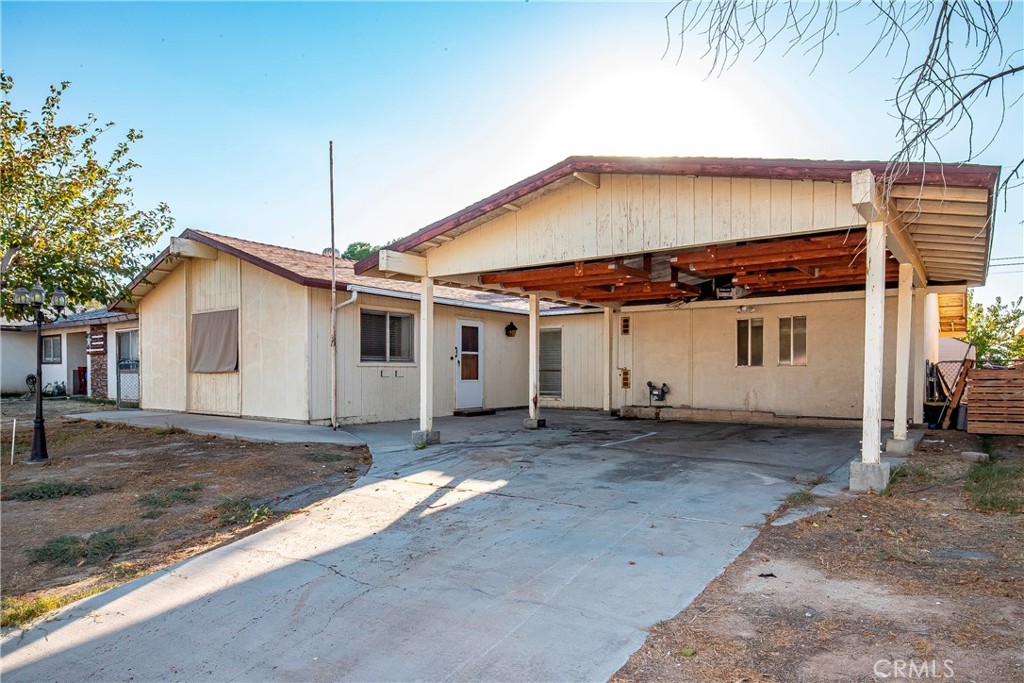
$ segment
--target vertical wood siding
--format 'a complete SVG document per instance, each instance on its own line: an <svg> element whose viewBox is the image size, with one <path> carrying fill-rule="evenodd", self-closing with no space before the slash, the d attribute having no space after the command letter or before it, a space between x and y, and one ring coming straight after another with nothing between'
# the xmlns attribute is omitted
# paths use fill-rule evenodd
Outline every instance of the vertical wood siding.
<svg viewBox="0 0 1024 683"><path fill-rule="evenodd" d="M305 421L309 419L308 406L308 298L306 288L245 262L241 264L240 319L241 415Z"/></svg>
<svg viewBox="0 0 1024 683"><path fill-rule="evenodd" d="M187 324L191 325L191 314L240 307L240 294L239 259L221 252L216 260L192 259L186 264L189 277L187 290L189 300ZM189 392L188 411L210 414L241 415L241 395L240 372L227 373L189 373ZM246 361L240 347L239 362L240 368Z"/></svg>
<svg viewBox="0 0 1024 683"><path fill-rule="evenodd" d="M621 255L861 226L865 223L851 206L851 184L813 181L604 174L599 189L575 182L523 205L518 211L505 213L426 253L430 275L439 276Z"/></svg>
<svg viewBox="0 0 1024 683"><path fill-rule="evenodd" d="M180 264L139 302L141 404L142 409L185 411L187 407L186 379L187 361L186 332L187 326L186 303L186 268ZM108 348L113 348L114 341L108 337ZM108 377L113 366L108 363Z"/></svg>
<svg viewBox="0 0 1024 683"><path fill-rule="evenodd" d="M562 397L541 397L541 408L576 408L601 409L603 400L603 384L606 374L604 328L603 314L599 313L541 317L540 329L562 329Z"/></svg>
<svg viewBox="0 0 1024 683"><path fill-rule="evenodd" d="M419 302L360 293L357 303L339 310L337 338L338 347L337 402L339 422L356 423L413 419L418 415L420 366L419 324ZM527 387L527 316L437 305L435 309L435 329L434 352L435 374L434 397L435 416L451 415L454 410L455 396L455 325L457 319L483 321L484 365L484 408L499 408L526 405ZM412 313L414 317L416 362L412 364L388 363L364 363L360 361L359 312L364 309ZM311 344L310 383L313 420L329 419L329 382L330 354L329 339ZM311 297L312 309L310 319L329 324L329 293L314 292ZM521 333L514 338L505 337L504 329L510 320L514 319ZM342 301L350 296L347 292L338 296Z"/></svg>

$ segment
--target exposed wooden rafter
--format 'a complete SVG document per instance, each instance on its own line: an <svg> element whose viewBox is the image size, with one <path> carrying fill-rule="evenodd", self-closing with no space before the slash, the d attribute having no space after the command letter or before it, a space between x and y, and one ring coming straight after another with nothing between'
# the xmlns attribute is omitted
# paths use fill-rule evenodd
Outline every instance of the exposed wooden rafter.
<svg viewBox="0 0 1024 683"><path fill-rule="evenodd" d="M617 302L668 299L675 299L698 296L700 292L698 288L680 283L674 282L648 282L630 284L603 289L589 288L558 292L560 296L564 296L578 300L595 303L606 302Z"/></svg>

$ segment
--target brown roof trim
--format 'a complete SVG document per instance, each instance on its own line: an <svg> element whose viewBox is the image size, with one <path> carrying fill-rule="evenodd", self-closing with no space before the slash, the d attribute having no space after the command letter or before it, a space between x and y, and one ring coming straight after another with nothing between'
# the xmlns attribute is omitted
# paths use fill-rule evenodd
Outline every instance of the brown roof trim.
<svg viewBox="0 0 1024 683"><path fill-rule="evenodd" d="M499 192L430 225L389 246L390 250L403 252L467 223L575 172L634 174L688 175L716 177L736 177L797 180L848 181L853 171L869 169L878 175L889 175L891 171L887 162L871 161L832 161L777 159L741 159L666 157L577 157L568 158ZM993 192L1000 170L999 166L923 164L912 164L891 178L896 183L985 188ZM354 271L357 275L378 267L380 255L376 253L354 264Z"/></svg>
<svg viewBox="0 0 1024 683"><path fill-rule="evenodd" d="M188 229L180 237L191 239L234 256L242 260L303 286L328 289L332 286L330 279L304 277L288 269L218 240L206 234ZM348 283L339 281L335 284L340 291L345 291Z"/></svg>

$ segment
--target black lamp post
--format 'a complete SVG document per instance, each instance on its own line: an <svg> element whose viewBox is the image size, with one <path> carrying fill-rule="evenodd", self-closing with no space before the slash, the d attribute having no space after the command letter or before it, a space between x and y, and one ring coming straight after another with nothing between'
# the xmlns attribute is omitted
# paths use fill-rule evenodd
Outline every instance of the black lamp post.
<svg viewBox="0 0 1024 683"><path fill-rule="evenodd" d="M43 357L42 324L46 322L42 309L46 299L46 292L38 282L30 291L21 286L14 291L14 302L23 316L30 306L35 309L35 322L37 330L37 364L35 390L36 411L31 455L27 463L42 463L48 460L42 404L42 363ZM59 285L50 296L50 306L60 315L67 303L67 297Z"/></svg>

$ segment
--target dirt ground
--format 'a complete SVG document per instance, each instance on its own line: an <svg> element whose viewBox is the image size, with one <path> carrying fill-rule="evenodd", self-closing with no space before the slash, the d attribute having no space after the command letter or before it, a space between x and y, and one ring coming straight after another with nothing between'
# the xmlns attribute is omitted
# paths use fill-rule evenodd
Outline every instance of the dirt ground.
<svg viewBox="0 0 1024 683"><path fill-rule="evenodd" d="M144 574L244 535L350 486L370 465L368 449L322 444L269 444L193 435L170 429L153 430L61 417L66 414L110 409L110 405L79 401L46 401L45 406L49 464L25 465L31 446L34 405L28 400L3 400L2 445L0 449L0 555L2 562L0 589L5 605L40 597L76 596ZM60 534L84 537L101 530L118 527L136 543L133 548L111 553L96 563L57 564L31 561L29 552ZM93 487L92 495L21 501L11 498L27 485L56 480ZM14 465L10 465L11 418L19 418ZM149 497L179 486L178 496L155 504Z"/></svg>
<svg viewBox="0 0 1024 683"><path fill-rule="evenodd" d="M929 432L887 494L800 500L801 505L831 508L782 527L767 524L755 542L682 613L653 627L645 644L611 680L615 682L793 682L937 679L986 682L1024 680L1024 514L975 511L965 487L969 465L959 460L960 451L990 449L999 462L1024 463L1024 437L994 437L985 441L961 432ZM1020 479L1015 494L1024 496Z"/></svg>

